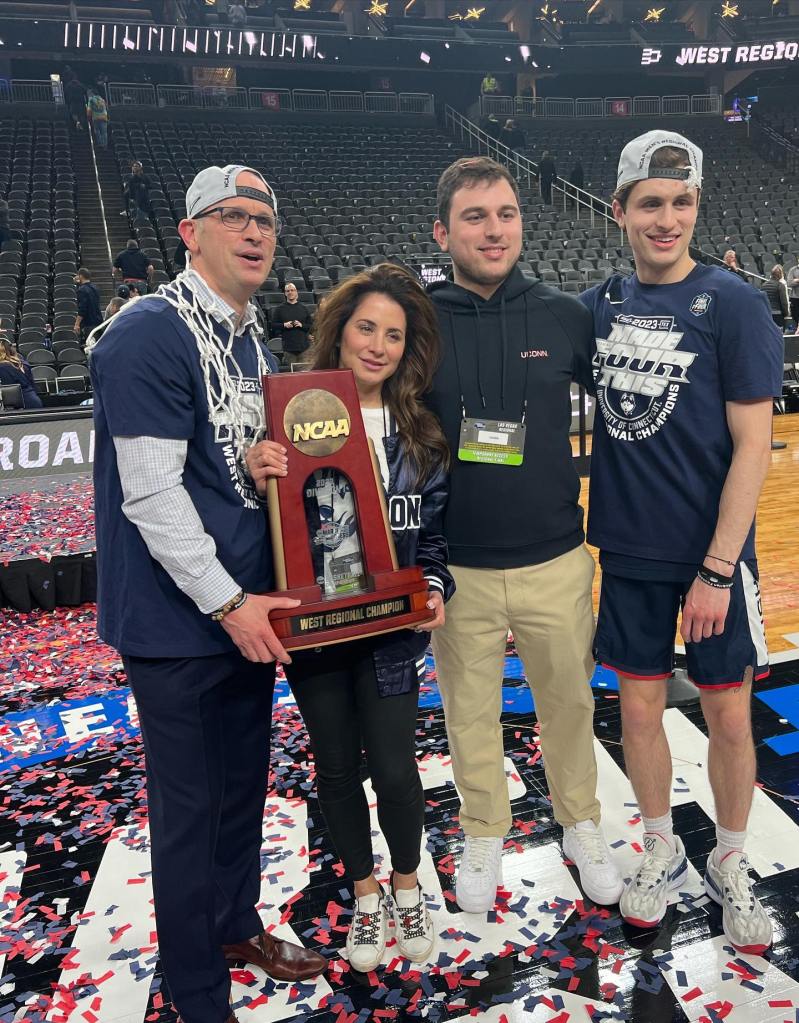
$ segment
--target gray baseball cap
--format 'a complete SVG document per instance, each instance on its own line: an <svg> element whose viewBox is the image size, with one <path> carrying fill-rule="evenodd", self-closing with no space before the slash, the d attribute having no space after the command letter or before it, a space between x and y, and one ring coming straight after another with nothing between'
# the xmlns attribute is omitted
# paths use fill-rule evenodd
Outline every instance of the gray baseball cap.
<svg viewBox="0 0 799 1023"><path fill-rule="evenodd" d="M618 165L617 188L635 182L652 178L661 178L684 181L687 187L701 188L702 180L702 151L685 137L675 132L663 130L653 130L639 136L628 143L622 151ZM685 150L688 156L688 168L651 168L651 161L653 154L662 147L672 147Z"/></svg>
<svg viewBox="0 0 799 1023"><path fill-rule="evenodd" d="M248 198L263 202L277 215L277 200L273 190L258 171L250 167L242 165L228 165L222 168L215 166L205 168L196 175L186 193L187 216L190 218L214 205L236 197ZM238 176L244 172L248 172L258 177L263 182L264 190L249 186L236 184Z"/></svg>

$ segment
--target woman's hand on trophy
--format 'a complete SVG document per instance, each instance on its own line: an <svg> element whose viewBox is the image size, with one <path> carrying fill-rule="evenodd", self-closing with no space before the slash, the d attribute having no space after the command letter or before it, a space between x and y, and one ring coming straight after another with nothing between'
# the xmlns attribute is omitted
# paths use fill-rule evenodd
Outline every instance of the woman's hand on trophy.
<svg viewBox="0 0 799 1023"><path fill-rule="evenodd" d="M428 590L429 594L427 604L428 609L435 612L433 619L416 627L415 631L419 632L423 632L431 631L445 625L445 608L443 596L438 590Z"/></svg>
<svg viewBox="0 0 799 1023"><path fill-rule="evenodd" d="M266 495L266 483L269 478L287 475L287 465L286 448L273 441L265 440L259 442L251 447L246 454L246 460L247 468L254 483L258 494L262 497Z"/></svg>
<svg viewBox="0 0 799 1023"><path fill-rule="evenodd" d="M271 597L249 593L245 602L236 610L229 613L222 619L221 624L246 659L255 662L271 663L276 660L282 663L291 663L291 658L278 639L273 630L269 618L270 610L297 607L301 601L285 597Z"/></svg>

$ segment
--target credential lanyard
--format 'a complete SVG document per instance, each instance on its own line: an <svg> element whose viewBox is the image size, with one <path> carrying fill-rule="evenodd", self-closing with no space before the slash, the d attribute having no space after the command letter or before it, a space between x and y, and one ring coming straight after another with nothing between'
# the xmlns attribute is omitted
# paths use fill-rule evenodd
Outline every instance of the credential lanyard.
<svg viewBox="0 0 799 1023"><path fill-rule="evenodd" d="M466 421L466 417L465 401L457 342L456 338L453 335L453 348L460 401L462 417L462 421ZM526 425L526 417L528 405L528 395L527 390L529 374L529 368L530 360L526 358L524 380L523 397L520 421L522 425ZM483 404L485 408L485 400L483 397Z"/></svg>

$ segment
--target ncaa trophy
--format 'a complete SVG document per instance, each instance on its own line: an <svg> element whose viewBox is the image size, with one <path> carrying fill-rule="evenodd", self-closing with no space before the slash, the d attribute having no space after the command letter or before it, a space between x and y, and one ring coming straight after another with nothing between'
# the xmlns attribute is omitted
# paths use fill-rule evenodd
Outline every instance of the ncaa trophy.
<svg viewBox="0 0 799 1023"><path fill-rule="evenodd" d="M316 647L424 624L434 617L427 605L428 588L420 566L398 567L377 460L370 440L366 437L353 373L349 370L326 370L291 374L274 374L263 377L268 439L282 444L287 450L287 476L268 479L267 496L277 589L281 595L301 600L298 608L272 610L269 621L286 650ZM338 497L339 513L336 518L335 503Z"/></svg>

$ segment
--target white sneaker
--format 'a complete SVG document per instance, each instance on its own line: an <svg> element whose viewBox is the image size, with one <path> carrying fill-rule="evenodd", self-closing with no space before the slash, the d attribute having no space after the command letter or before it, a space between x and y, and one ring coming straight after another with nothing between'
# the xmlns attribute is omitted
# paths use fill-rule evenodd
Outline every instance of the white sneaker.
<svg viewBox="0 0 799 1023"><path fill-rule="evenodd" d="M564 829L562 846L565 857L574 863L579 873L581 886L585 894L595 903L601 905L612 905L618 902L624 888L623 880L619 871L614 862L601 830L595 826L591 820L579 822L575 825Z"/></svg>
<svg viewBox="0 0 799 1023"><path fill-rule="evenodd" d="M673 854L669 845L660 835L644 835L645 854L640 865L622 894L620 901L621 915L628 924L643 928L656 927L665 915L668 904L668 894L683 883L687 875L687 860L683 844L679 837L675 837L676 850Z"/></svg>
<svg viewBox="0 0 799 1023"><path fill-rule="evenodd" d="M386 948L388 912L386 902L385 893L381 887L380 893L373 893L356 899L356 906L346 940L347 957L352 968L360 972L367 973L376 968L381 962Z"/></svg>
<svg viewBox="0 0 799 1023"><path fill-rule="evenodd" d="M463 853L456 880L455 894L458 905L463 912L480 913L487 912L493 908L496 898L496 889L502 881L502 858L503 837L477 837L466 835Z"/></svg>
<svg viewBox="0 0 799 1023"><path fill-rule="evenodd" d="M402 889L393 891L392 911L398 947L401 955L408 960L419 963L428 959L432 952L435 944L435 934L432 920L427 908L424 894L418 883L415 889Z"/></svg>
<svg viewBox="0 0 799 1023"><path fill-rule="evenodd" d="M708 858L704 880L706 893L723 908L723 928L726 935L738 952L761 955L771 946L773 934L772 925L762 905L752 891L752 881L748 873L750 866L747 857L742 853L734 853L726 856L720 867L715 865L713 851Z"/></svg>

